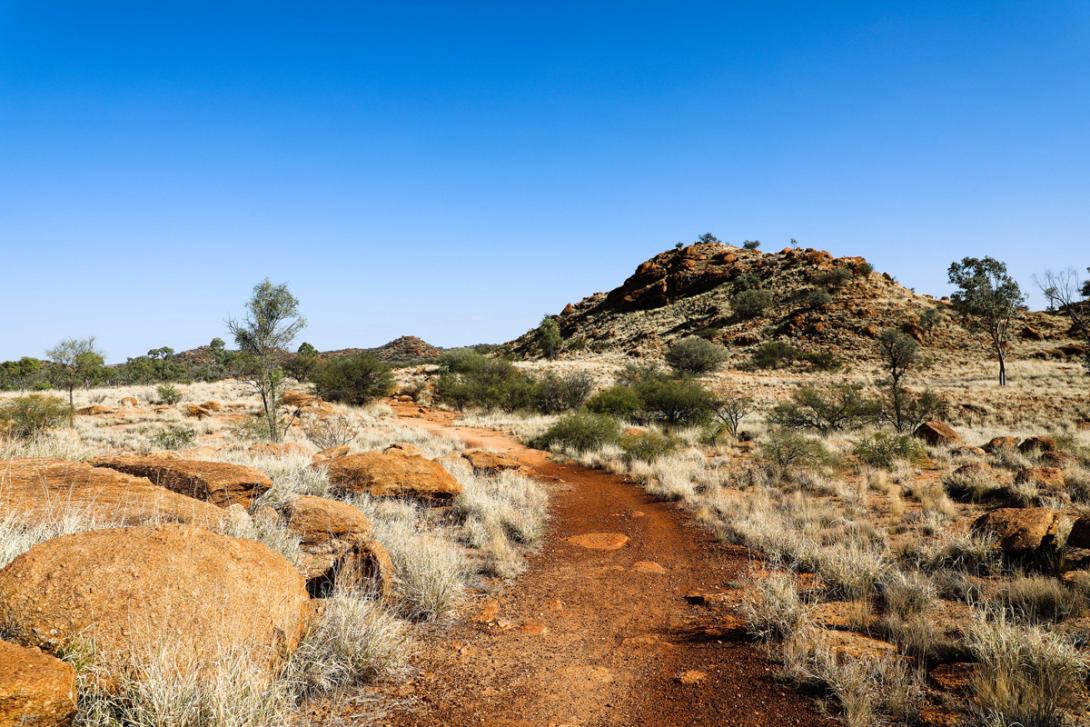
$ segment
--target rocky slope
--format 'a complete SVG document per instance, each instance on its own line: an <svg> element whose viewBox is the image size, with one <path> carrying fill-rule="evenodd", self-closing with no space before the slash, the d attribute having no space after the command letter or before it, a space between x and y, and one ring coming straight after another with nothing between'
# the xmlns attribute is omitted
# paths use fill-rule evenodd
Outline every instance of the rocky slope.
<svg viewBox="0 0 1090 727"><path fill-rule="evenodd" d="M835 257L821 250L788 248L771 254L718 243L698 243L663 252L638 266L634 274L609 293L597 293L565 307L557 317L563 339L561 352L620 352L640 356L657 356L675 339L696 335L742 349L770 340L783 340L809 353L828 352L849 359L875 351L874 340L884 328L898 327L933 348L954 351L982 345L983 340L962 326L946 301L909 291L888 274L875 272L863 257ZM1067 320L1059 315L1027 312L1015 332L1020 353L1044 357L1065 357ZM768 306L757 315L748 316L739 311L737 303L747 290L767 291ZM532 357L541 353L534 330L507 345L514 353ZM927 331L920 322L922 313L937 308L940 321Z"/></svg>

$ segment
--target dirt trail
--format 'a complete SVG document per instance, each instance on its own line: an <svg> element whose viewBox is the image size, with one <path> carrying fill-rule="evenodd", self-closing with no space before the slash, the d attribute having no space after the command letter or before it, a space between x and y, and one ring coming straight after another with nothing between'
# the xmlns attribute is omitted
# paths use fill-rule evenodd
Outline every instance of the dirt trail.
<svg viewBox="0 0 1090 727"><path fill-rule="evenodd" d="M511 437L489 430L453 427L451 414L402 405L394 407L400 418L435 432L459 437L469 445L503 451L517 457L537 477L550 483L551 517L548 536L541 550L531 557L529 569L496 599L481 599L479 619L455 627L421 657L410 712L391 716L391 723L411 725L809 725L826 723L806 699L774 679L771 666L751 644L731 636L732 630L707 631L715 617L707 608L687 603L685 594L713 592L744 572L749 563L743 550L718 544L704 530L686 521L675 506L653 500L643 490L607 473L550 461L544 453L524 447Z"/></svg>

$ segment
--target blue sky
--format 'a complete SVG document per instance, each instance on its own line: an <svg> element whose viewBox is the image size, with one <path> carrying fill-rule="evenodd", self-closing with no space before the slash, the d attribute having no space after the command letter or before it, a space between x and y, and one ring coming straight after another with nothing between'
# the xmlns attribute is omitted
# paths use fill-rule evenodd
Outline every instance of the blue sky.
<svg viewBox="0 0 1090 727"><path fill-rule="evenodd" d="M596 2L394 3L0 2L0 305L0 359L37 354L63 337L95 335L112 361L163 345L184 349L221 336L259 278L290 283L311 323L302 337L321 348L376 345L406 333L443 345L508 340L573 299L618 285L646 257L709 230L726 241L757 239L777 250L790 238L840 255L859 254L922 292L946 293L945 268L954 257L989 254L1005 259L1025 286L1045 267L1090 266L1090 2Z"/></svg>

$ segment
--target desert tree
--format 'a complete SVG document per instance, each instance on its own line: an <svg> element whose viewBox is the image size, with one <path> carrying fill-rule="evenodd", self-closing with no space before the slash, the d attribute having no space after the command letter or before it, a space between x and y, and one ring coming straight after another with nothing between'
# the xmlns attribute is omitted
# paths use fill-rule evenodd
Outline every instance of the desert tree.
<svg viewBox="0 0 1090 727"><path fill-rule="evenodd" d="M86 339L66 339L47 351L46 355L52 364L49 377L54 385L67 390L69 399L70 417L74 409L74 389L79 386L89 386L104 373L104 358L102 352L96 348L94 336Z"/></svg>
<svg viewBox="0 0 1090 727"><path fill-rule="evenodd" d="M723 427L727 429L731 436L737 438L740 430L742 420L754 410L754 400L749 397L738 395L728 395L715 400L713 414Z"/></svg>
<svg viewBox="0 0 1090 727"><path fill-rule="evenodd" d="M697 238L696 243L720 243L719 238L712 233L708 232L702 234Z"/></svg>
<svg viewBox="0 0 1090 727"><path fill-rule="evenodd" d="M879 350L888 375L888 403L884 416L900 432L912 427L915 422L911 410L915 408L913 398L903 385L903 380L910 368L917 363L919 356L919 346L913 338L895 329L887 329L881 333L878 339Z"/></svg>
<svg viewBox="0 0 1090 727"><path fill-rule="evenodd" d="M948 270L948 280L958 288L951 296L952 307L967 320L970 326L987 333L999 363L999 382L1001 386L1006 386L1006 357L1011 323L1017 316L1026 299L1018 284L1007 272L1007 266L999 260L987 256L983 258L967 257L951 264Z"/></svg>
<svg viewBox="0 0 1090 727"><path fill-rule="evenodd" d="M305 318L299 313L298 301L285 284L274 285L267 278L254 287L252 295L246 306L246 312L242 320L229 319L227 325L239 348L240 356L236 362L240 378L250 384L259 394L271 441L279 441L282 435L277 409L278 403L278 391L284 377L280 362L287 348L306 324Z"/></svg>
<svg viewBox="0 0 1090 727"><path fill-rule="evenodd" d="M295 354L290 356L285 364L285 368L289 374L299 382L306 382L312 379L321 362L318 350L308 342L303 342L298 348Z"/></svg>
<svg viewBox="0 0 1090 727"><path fill-rule="evenodd" d="M1090 349L1090 279L1081 282L1075 269L1070 268L1059 272L1046 271L1041 279L1035 281L1048 301L1050 307L1067 315L1071 322L1071 332L1084 340ZM1090 350L1088 351L1084 362L1090 374ZM1086 270L1090 274L1090 267Z"/></svg>
<svg viewBox="0 0 1090 727"><path fill-rule="evenodd" d="M562 342L562 338L559 326L554 316L546 315L543 318L537 330L537 341L544 356L549 359L555 359L559 351Z"/></svg>
<svg viewBox="0 0 1090 727"><path fill-rule="evenodd" d="M928 308L920 313L918 324L928 342L931 342L936 325L941 321L942 315L941 311L937 308Z"/></svg>

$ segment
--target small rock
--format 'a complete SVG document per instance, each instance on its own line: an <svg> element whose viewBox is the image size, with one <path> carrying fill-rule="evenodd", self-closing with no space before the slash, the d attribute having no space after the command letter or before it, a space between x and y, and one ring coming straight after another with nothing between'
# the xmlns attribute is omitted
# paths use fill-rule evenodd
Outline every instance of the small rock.
<svg viewBox="0 0 1090 727"><path fill-rule="evenodd" d="M589 549L610 551L619 549L625 546L629 540L628 536L620 533L589 533L578 535L567 538L568 543Z"/></svg>

